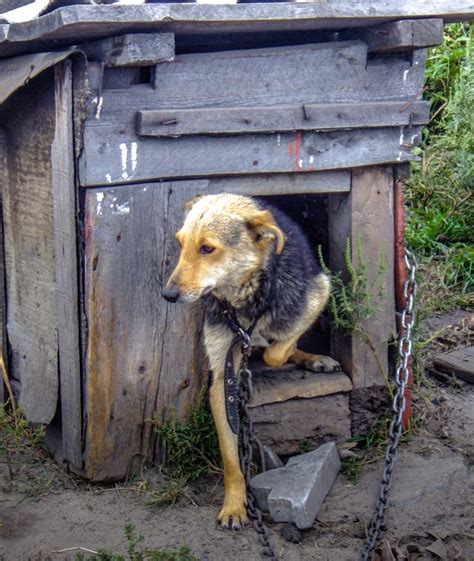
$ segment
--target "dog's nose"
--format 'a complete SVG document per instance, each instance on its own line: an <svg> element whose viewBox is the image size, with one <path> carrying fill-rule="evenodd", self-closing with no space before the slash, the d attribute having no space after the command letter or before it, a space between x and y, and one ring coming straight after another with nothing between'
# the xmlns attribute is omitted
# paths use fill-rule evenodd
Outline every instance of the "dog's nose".
<svg viewBox="0 0 474 561"><path fill-rule="evenodd" d="M179 298L180 296L180 293L178 289L174 287L170 287L163 289L162 294L162 295L167 301L175 303Z"/></svg>

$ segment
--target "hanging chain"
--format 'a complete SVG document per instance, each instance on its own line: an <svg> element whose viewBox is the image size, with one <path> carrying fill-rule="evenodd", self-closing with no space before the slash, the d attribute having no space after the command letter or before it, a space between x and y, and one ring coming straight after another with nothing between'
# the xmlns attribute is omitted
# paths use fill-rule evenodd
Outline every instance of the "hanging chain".
<svg viewBox="0 0 474 561"><path fill-rule="evenodd" d="M417 268L417 264L414 254L405 248L405 263L407 270L407 278L404 285L405 308L402 313L400 323L399 354L399 363L396 373L396 381L397 389L393 399L392 412L392 418L389 430L389 440L385 454L385 462L379 495L369 529L367 541L362 554L361 561L369 561L384 529L385 511L388 505L388 496L392 483L393 470L396 458L397 448L403 428L403 415L406 405L405 393L409 380L409 362L412 350L412 330L415 320L415 314L413 308L417 287L415 276Z"/></svg>
<svg viewBox="0 0 474 561"><path fill-rule="evenodd" d="M250 488L252 457L253 459L253 450L252 445L254 441L253 424L248 412L247 404L252 398L253 389L252 382L252 374L248 366L248 359L250 352L250 342L248 334L242 330L241 339L242 360L240 369L239 404L240 417L239 450L241 470L244 476L246 487L246 502L247 513L258 536L262 549L262 554L267 557L272 561L278 561L278 555L270 541L268 529L263 521L262 512L257 505Z"/></svg>

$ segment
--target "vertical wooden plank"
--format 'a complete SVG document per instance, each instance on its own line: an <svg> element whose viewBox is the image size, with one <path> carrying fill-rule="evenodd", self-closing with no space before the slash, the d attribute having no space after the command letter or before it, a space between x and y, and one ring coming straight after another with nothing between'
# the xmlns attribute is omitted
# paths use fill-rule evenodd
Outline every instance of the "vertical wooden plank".
<svg viewBox="0 0 474 561"><path fill-rule="evenodd" d="M163 420L175 413L179 418L183 417L202 384L196 349L199 330L194 331L196 311L192 307L168 304L160 295L163 283L174 262L177 245L173 234L183 215L182 199L170 183L156 183L86 191L85 256L85 302L88 327L88 338L86 364L86 408L87 412L86 469L88 477L94 480L110 480L124 477L134 456L150 456L154 453L152 427L146 420L153 418ZM192 181L179 190L186 199L193 196Z"/></svg>
<svg viewBox="0 0 474 561"><path fill-rule="evenodd" d="M347 237L351 238L353 263L358 266L357 245L360 244L362 256L368 267L368 277L373 307L376 311L371 318L363 322L363 328L370 341L369 345L360 336L344 337L339 334L334 334L331 342L332 352L350 374L355 388L359 388L385 384L384 376L388 374L388 359L387 344L394 330L395 312L394 278L393 174L390 165L357 169L352 171L352 188L349 194L338 194L329 197L329 225L330 265L333 270L345 271L344 252ZM383 257L385 271L381 279L378 272Z"/></svg>
<svg viewBox="0 0 474 561"><path fill-rule="evenodd" d="M59 352L63 457L77 467L81 467L82 457L81 404L82 400L80 359L77 260L75 210L74 158L73 149L72 86L71 61L66 61L55 66L55 125L54 136L51 148L51 184L53 205L56 287L56 302Z"/></svg>
<svg viewBox="0 0 474 561"><path fill-rule="evenodd" d="M58 347L54 249L53 201L51 194L51 146L54 136L55 125L54 70L48 70L30 82L4 104L2 120L8 135L8 166L9 180L3 193L3 208L5 247L6 285L8 298L7 319L8 338L11 349L10 369L12 378L21 383L20 402L29 421L37 423L50 423L56 411L58 392Z"/></svg>
<svg viewBox="0 0 474 561"><path fill-rule="evenodd" d="M7 136L5 130L0 127L0 350L7 365L7 347L6 324L6 304L5 281L4 239L3 226L3 191L7 188L6 185L8 178L7 145ZM0 379L0 403L4 401L4 384Z"/></svg>

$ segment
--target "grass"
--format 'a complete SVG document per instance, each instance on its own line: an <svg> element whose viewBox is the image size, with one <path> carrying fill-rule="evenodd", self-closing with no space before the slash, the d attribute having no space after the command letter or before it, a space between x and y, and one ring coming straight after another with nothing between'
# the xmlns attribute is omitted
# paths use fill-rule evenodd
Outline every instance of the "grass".
<svg viewBox="0 0 474 561"><path fill-rule="evenodd" d="M188 547L182 546L175 550L150 549L143 546L144 537L136 533L134 525L130 523L124 527L124 533L127 543L127 556L114 553L104 549L99 550L98 552L86 558L83 553L77 553L75 557L75 561L84 561L88 560L101 561L198 561L198 559L193 555Z"/></svg>
<svg viewBox="0 0 474 561"><path fill-rule="evenodd" d="M454 24L447 27L444 44L430 51L427 64L425 97L430 101L432 113L429 127L425 128L423 144L418 150L422 160L421 164L411 164L411 178L406 182L406 244L416 255L420 264L420 283L419 306L425 316L436 310L445 310L458 306L467 307L474 304L474 76L472 33L468 24Z"/></svg>
<svg viewBox="0 0 474 561"><path fill-rule="evenodd" d="M155 428L156 432L164 445L166 466L173 478L189 481L195 480L202 476L211 473L221 474L218 442L212 415L206 406L203 391L201 395L196 405L191 407L186 420L182 422L173 417Z"/></svg>

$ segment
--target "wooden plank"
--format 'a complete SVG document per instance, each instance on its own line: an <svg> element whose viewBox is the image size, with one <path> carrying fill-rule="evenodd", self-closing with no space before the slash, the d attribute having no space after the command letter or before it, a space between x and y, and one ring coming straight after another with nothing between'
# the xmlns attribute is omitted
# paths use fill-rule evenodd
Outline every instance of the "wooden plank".
<svg viewBox="0 0 474 561"><path fill-rule="evenodd" d="M472 384L474 383L474 346L469 347L465 346L450 352L437 355L433 361L435 367L445 372L452 373L458 377L463 379Z"/></svg>
<svg viewBox="0 0 474 561"><path fill-rule="evenodd" d="M7 294L8 298L7 319L8 338L11 348L10 368L12 377L21 383L20 403L28 420L35 423L50 423L56 411L58 394L58 337L57 328L55 248L52 193L51 148L55 132L55 99L53 71L48 70L24 87L4 104L2 120L8 135L8 162L9 180L3 195L3 205ZM20 107L21 118L17 117Z"/></svg>
<svg viewBox="0 0 474 561"><path fill-rule="evenodd" d="M73 128L72 99L72 70L70 61L66 61L55 67L55 128L51 148L51 184L53 207L55 255L57 326L59 351L61 408L62 452L65 459L78 468L82 466L82 419L81 408L82 400L79 337L78 282L77 268L75 183L74 177Z"/></svg>
<svg viewBox="0 0 474 561"><path fill-rule="evenodd" d="M155 33L151 34L141 33L116 36L81 44L80 49L85 52L89 60L103 63L107 67L145 66L163 62L168 62L174 59L175 53L175 45L174 34L170 33Z"/></svg>
<svg viewBox="0 0 474 561"><path fill-rule="evenodd" d="M397 52L429 47L441 44L443 41L443 31L444 23L442 18L431 18L420 20L404 20L388 23L382 25L352 30L346 30L340 33L341 40L359 39L365 42L368 46L369 52Z"/></svg>
<svg viewBox="0 0 474 561"><path fill-rule="evenodd" d="M321 374L297 369L292 364L278 369L268 367L252 369L254 377L254 394L249 406L251 408L266 404L286 401L295 398L312 398L339 393L351 392L352 386L350 378L344 373Z"/></svg>
<svg viewBox="0 0 474 561"><path fill-rule="evenodd" d="M419 0L415 3L411 0L373 0L362 2L342 2L338 0L328 0L324 2L228 5L180 4L151 4L121 7L113 6L71 6L58 9L42 17L27 23L0 27L0 56L7 56L35 50L44 50L48 45L56 48L69 44L132 32L136 33L155 31L175 32L178 36L188 34L193 35L240 32L261 32L303 30L340 29L380 24L402 19L441 18L446 22L469 20L473 18L474 6L472 0Z"/></svg>
<svg viewBox="0 0 474 561"><path fill-rule="evenodd" d="M2 354L6 365L8 365L7 346L7 336L6 331L7 317L5 283L5 267L4 244L3 219L3 192L7 189L8 175L8 162L7 157L8 151L7 142L7 136L5 130L0 127L0 351ZM4 402L4 383L0 380L0 403Z"/></svg>
<svg viewBox="0 0 474 561"><path fill-rule="evenodd" d="M262 444L269 446L278 454L285 455L296 454L302 451L301 445L305 445L315 448L320 444L329 440L343 441L351 437L351 426L348 394L341 393L309 399L292 399L287 401L254 407L249 409L249 415L253 422L255 432Z"/></svg>
<svg viewBox="0 0 474 561"><path fill-rule="evenodd" d="M393 175L391 166L364 168L352 171L352 188L350 194L329 196L329 224L330 268L335 271L343 271L348 279L344 256L347 237L351 239L352 247L352 260L356 267L358 263L358 247L367 266L367 280L371 298L371 306L374 310L373 315L361 324L373 348L357 334L347 337L335 332L331 341L331 355L340 362L344 370L350 374L355 388L383 385L385 381L381 369L386 376L388 372L388 342L394 331L395 323L394 268L393 184ZM385 266L383 276L379 275L381 261Z"/></svg>
<svg viewBox="0 0 474 561"><path fill-rule="evenodd" d="M210 108L179 110L153 110L137 111L136 133L140 136L165 137L175 137L185 135L214 134L236 134L266 132L279 132L299 130L313 130L401 126L425 124L429 122L429 102L419 101L407 107L406 102L372 102L345 104L308 104L287 106L231 108Z"/></svg>
<svg viewBox="0 0 474 561"><path fill-rule="evenodd" d="M309 172L304 174L286 173L267 175L242 176L234 177L215 177L205 182L205 193L213 193L228 192L251 196L264 196L298 194L327 193L346 192L350 191L350 172L346 170L335 170L333 171Z"/></svg>
<svg viewBox="0 0 474 561"><path fill-rule="evenodd" d="M368 47L362 42L352 41L348 42L335 42L293 46L178 55L172 63L159 65L155 71L155 105L162 109L183 109L192 107L229 106L250 106L287 104L292 102L301 104L333 99L347 100L347 92L351 93L361 82L360 77L365 71ZM352 87L335 91L335 85L345 84Z"/></svg>
<svg viewBox="0 0 474 561"><path fill-rule="evenodd" d="M196 136L183 137L179 139L152 139L123 134L114 138L103 134L103 129L93 126L89 120L84 132L84 150L80 159L79 172L80 183L84 186L103 185L109 183L124 183L158 178L207 177L218 175L307 172L407 161L417 159L410 153L410 146L418 142L420 138L418 127L398 128L359 129L325 132L303 132L260 135L241 135L221 137Z"/></svg>
<svg viewBox="0 0 474 561"><path fill-rule="evenodd" d="M154 442L151 426L147 419L164 420L173 414L182 419L203 384L205 373L200 366L198 347L201 321L195 307L169 304L160 296L161 288L175 264L178 250L174 236L184 216L184 200L194 197L193 183L176 186L170 183L133 185L117 189L90 190L86 191L85 262L85 291L88 328L86 400L87 414L86 466L88 477L94 480L122 479L126 474L131 460L137 453L152 458Z"/></svg>

